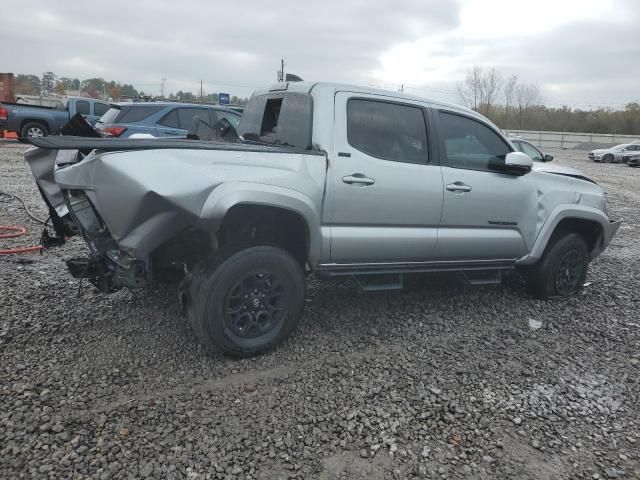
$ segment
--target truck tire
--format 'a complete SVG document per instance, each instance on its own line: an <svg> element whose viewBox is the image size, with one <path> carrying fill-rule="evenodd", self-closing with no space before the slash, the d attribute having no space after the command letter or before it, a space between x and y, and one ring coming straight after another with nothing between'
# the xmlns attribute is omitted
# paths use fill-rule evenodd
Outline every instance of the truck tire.
<svg viewBox="0 0 640 480"><path fill-rule="evenodd" d="M303 311L305 296L304 278L301 266L287 251L269 246L252 246L218 258L209 265L195 270L189 290L188 313L194 331L201 342L210 349L217 349L233 357L249 357L263 353L275 347L288 337L296 328Z"/></svg>
<svg viewBox="0 0 640 480"><path fill-rule="evenodd" d="M527 282L529 289L534 296L541 299L559 298L571 296L580 290L584 284L590 260L590 256L587 244L583 237L576 233L569 233L556 237L548 247L540 261L532 267L527 276Z"/></svg>
<svg viewBox="0 0 640 480"><path fill-rule="evenodd" d="M20 137L25 138L44 137L48 136L48 131L47 127L43 124L39 122L27 122L22 128L20 132Z"/></svg>

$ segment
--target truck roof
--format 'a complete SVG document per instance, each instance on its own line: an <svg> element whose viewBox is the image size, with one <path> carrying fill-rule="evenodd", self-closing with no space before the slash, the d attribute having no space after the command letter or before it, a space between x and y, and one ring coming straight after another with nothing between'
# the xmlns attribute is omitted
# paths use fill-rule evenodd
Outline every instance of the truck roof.
<svg viewBox="0 0 640 480"><path fill-rule="evenodd" d="M176 101L152 101L150 102L110 102L110 105L114 105L119 107L130 106L170 106L193 107L209 108L220 109L230 109L226 105L212 104L196 103Z"/></svg>
<svg viewBox="0 0 640 480"><path fill-rule="evenodd" d="M300 82L287 82L274 84L270 88L255 91L253 95L279 91L285 91L303 93L311 93L314 89L329 90L333 92L342 91L352 91L375 95L380 95L400 99L404 99L413 101L426 102L439 106L445 107L483 118L480 114L466 107L451 103L403 93L395 91L355 85L329 82L321 82L304 81Z"/></svg>

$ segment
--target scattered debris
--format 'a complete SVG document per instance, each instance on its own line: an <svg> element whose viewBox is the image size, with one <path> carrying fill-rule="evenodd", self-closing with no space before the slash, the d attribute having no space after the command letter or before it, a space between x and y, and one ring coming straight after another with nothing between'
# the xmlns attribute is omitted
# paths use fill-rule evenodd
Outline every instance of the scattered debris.
<svg viewBox="0 0 640 480"><path fill-rule="evenodd" d="M540 329L543 325L543 323L544 322L533 319L529 319L529 325L530 329L535 331Z"/></svg>

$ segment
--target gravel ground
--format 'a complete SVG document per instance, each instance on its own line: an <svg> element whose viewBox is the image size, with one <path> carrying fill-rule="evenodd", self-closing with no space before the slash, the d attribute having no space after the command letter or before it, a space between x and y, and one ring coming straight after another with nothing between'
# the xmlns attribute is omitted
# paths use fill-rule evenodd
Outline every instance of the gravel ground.
<svg viewBox="0 0 640 480"><path fill-rule="evenodd" d="M307 309L297 334L275 351L255 359L236 361L203 350L180 312L174 290L166 286L104 296L83 285L78 298L78 283L64 272L63 258L83 252L82 242L76 239L43 255L0 257L0 478L153 478L157 479L254 478L361 478L374 479L409 478L547 479L556 478L640 478L640 320L638 316L639 286L640 170L621 165L588 163L582 151L554 152L555 162L579 167L608 189L611 214L626 220L609 250L592 265L585 291L568 301L544 302L531 299L515 276L500 287L465 287L441 277L415 279L403 293L357 295L352 285L309 281ZM22 147L1 146L0 151L0 190L23 195L34 211L46 215L27 166L21 159ZM17 201L0 201L0 224L23 224L29 228L29 237L2 241L2 246L37 243L39 227L27 219Z"/></svg>

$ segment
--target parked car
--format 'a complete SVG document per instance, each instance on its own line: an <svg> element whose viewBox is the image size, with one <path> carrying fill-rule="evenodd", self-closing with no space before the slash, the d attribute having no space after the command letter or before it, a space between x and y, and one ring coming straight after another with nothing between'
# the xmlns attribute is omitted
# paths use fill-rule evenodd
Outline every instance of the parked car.
<svg viewBox="0 0 640 480"><path fill-rule="evenodd" d="M544 154L536 147L531 143L523 139L518 137L512 138L510 137L511 142L513 143L517 150L526 154L531 157L533 161L542 162L549 162L553 160L553 156Z"/></svg>
<svg viewBox="0 0 640 480"><path fill-rule="evenodd" d="M588 156L590 160L595 162L610 163L618 163L623 162L623 156L630 152L640 152L640 142L636 141L628 144L622 144L606 149L597 149L589 152Z"/></svg>
<svg viewBox="0 0 640 480"><path fill-rule="evenodd" d="M69 97L56 107L50 107L13 103L0 103L0 130L7 130L15 133L22 138L46 137L51 134L58 134L61 128L75 115L79 112L89 123L94 124L96 120L108 111L110 107L108 103L96 99L79 97Z"/></svg>
<svg viewBox="0 0 640 480"><path fill-rule="evenodd" d="M222 106L161 102L151 103L128 103L114 104L96 124L97 131L105 137L114 137L127 138L134 134L149 134L155 137L186 137L194 117L198 116L202 120L212 125L222 118L226 118L236 129L239 125L241 116L239 112Z"/></svg>
<svg viewBox="0 0 640 480"><path fill-rule="evenodd" d="M67 213L88 244L90 255L68 260L67 265L73 277L86 278L103 291L141 287L170 271L182 276L180 295L194 330L201 342L234 356L247 356L266 351L284 340L297 326L305 302L304 271L327 278L354 277L364 290L400 289L405 274L420 272L458 272L473 284L499 283L501 271L517 270L523 274L532 293L542 299L573 295L583 286L589 263L607 247L621 224L609 220L603 189L576 169L536 162L520 151L486 118L466 108L385 91L326 83L295 82L256 92L247 105L234 141L97 139L64 137L30 140L37 148L24 154L55 215Z"/></svg>
<svg viewBox="0 0 640 480"><path fill-rule="evenodd" d="M640 152L634 154L630 153L623 155L622 159L625 164L626 162L628 166L632 167L636 167L640 166Z"/></svg>

